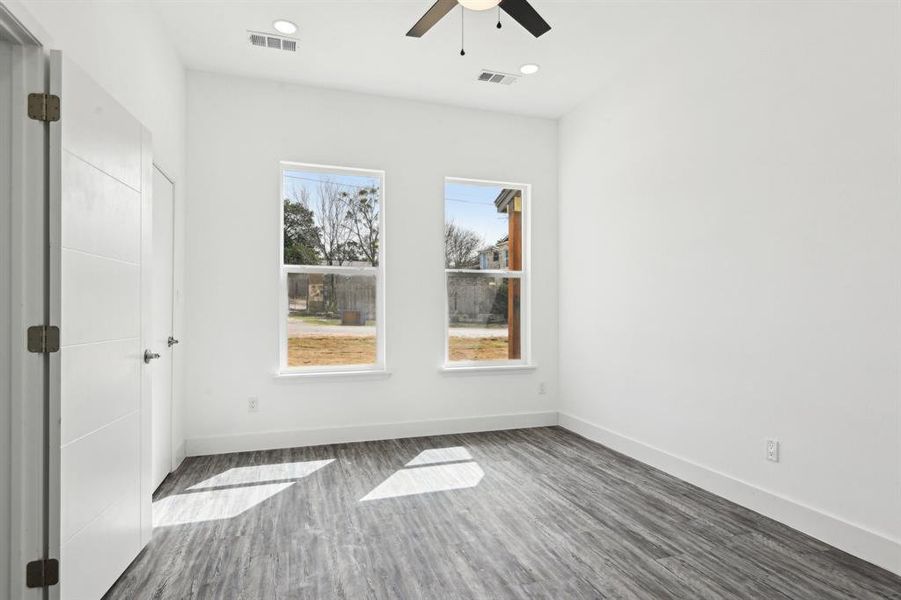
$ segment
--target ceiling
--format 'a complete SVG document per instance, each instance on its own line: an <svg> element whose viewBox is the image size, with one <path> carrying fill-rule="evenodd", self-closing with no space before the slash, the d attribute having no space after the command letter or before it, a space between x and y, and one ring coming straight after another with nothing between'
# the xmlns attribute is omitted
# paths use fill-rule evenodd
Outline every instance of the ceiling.
<svg viewBox="0 0 901 600"><path fill-rule="evenodd" d="M551 118L561 116L605 84L611 84L629 61L641 56L667 29L660 17L668 6L659 2L633 2L534 0L530 2L552 26L552 30L537 40L503 13L503 29L496 29L497 11L465 12L466 56L460 56L461 8L456 8L421 39L405 37L406 31L424 14L434 0L223 1L195 0L151 0L187 68L289 82ZM275 33L271 26L274 19L288 19L299 25L297 54L251 46L247 40L247 29ZM508 86L476 81L482 68L516 74L523 63L541 64L541 71Z"/></svg>

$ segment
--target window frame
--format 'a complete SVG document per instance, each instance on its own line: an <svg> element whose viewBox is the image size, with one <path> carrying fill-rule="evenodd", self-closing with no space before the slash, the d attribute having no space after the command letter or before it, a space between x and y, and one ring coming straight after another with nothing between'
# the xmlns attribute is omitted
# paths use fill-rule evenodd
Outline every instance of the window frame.
<svg viewBox="0 0 901 600"><path fill-rule="evenodd" d="M522 197L522 268L519 272L506 269L448 269L444 261L445 256L442 251L442 264L444 268L444 361L441 369L447 372L529 369L534 367L532 360L531 331L531 184L447 176L444 181L442 207L442 231L447 222L447 209L446 184L451 183L520 190ZM516 278L520 280L520 359L450 361L450 316L448 275L453 273L483 275L487 277Z"/></svg>
<svg viewBox="0 0 901 600"><path fill-rule="evenodd" d="M386 254L386 174L384 170L316 164L292 161L279 161L279 208L278 263L279 281L278 324L279 338L277 375L289 377L308 376L316 378L326 375L350 375L387 373L386 344L385 258ZM284 220L285 172L299 170L322 173L335 173L376 178L380 181L378 266L285 265L284 261ZM288 275L292 273L334 274L346 276L374 275L376 280L376 362L367 364L288 366L288 318L289 314Z"/></svg>

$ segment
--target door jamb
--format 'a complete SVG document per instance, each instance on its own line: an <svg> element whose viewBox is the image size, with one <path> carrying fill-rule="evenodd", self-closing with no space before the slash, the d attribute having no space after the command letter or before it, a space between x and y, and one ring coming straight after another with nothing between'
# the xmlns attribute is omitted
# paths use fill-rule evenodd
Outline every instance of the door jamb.
<svg viewBox="0 0 901 600"><path fill-rule="evenodd" d="M170 300L172 320L170 326L170 335L177 338L175 334L176 310L176 233L176 180L162 167L154 161L153 168L161 174L172 186L172 221L170 225L172 237L172 261L171 270L172 280L171 284L172 296ZM169 401L170 405L169 410L170 417L169 432L169 442L170 460L169 473L173 472L177 467L177 449L175 445L175 356L175 349L173 345L172 349Z"/></svg>
<svg viewBox="0 0 901 600"><path fill-rule="evenodd" d="M25 564L34 560L59 557L48 523L51 519L49 452L49 355L26 352L25 331L31 325L49 324L48 277L48 127L43 123L29 119L25 109L27 93L47 92L47 54L39 38L47 39L42 31L35 31L31 22L27 27L7 3L0 3L0 36L13 45L12 94L22 102L13 102L10 177L10 283L8 292L10 303L10 454L2 460L10 460L10 490L9 581L2 584L0 595L25 599L58 598L59 585L48 588L27 588L25 584Z"/></svg>

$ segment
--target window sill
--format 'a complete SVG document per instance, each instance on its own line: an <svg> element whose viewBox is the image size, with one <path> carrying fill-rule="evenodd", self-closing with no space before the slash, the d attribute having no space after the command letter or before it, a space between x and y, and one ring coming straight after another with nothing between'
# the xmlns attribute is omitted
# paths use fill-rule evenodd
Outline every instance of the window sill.
<svg viewBox="0 0 901 600"><path fill-rule="evenodd" d="M468 375L525 373L532 372L537 369L537 365L533 364L515 364L513 365L484 365L486 366L473 365L449 366L445 365L439 368L440 372L445 375Z"/></svg>
<svg viewBox="0 0 901 600"><path fill-rule="evenodd" d="M391 376L391 372L385 369L368 369L364 370L328 371L293 372L291 371L277 372L273 377L278 381L322 381L345 380L374 380L387 379Z"/></svg>

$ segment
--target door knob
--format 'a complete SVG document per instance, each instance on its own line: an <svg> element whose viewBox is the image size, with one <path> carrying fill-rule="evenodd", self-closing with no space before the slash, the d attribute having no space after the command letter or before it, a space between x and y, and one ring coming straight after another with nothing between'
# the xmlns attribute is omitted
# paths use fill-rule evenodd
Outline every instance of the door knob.
<svg viewBox="0 0 901 600"><path fill-rule="evenodd" d="M179 343L179 340L170 335L167 341L168 345L170 348L174 345Z"/></svg>
<svg viewBox="0 0 901 600"><path fill-rule="evenodd" d="M150 349L146 349L144 353L144 363L149 364L153 360L161 358L159 353L153 353Z"/></svg>

